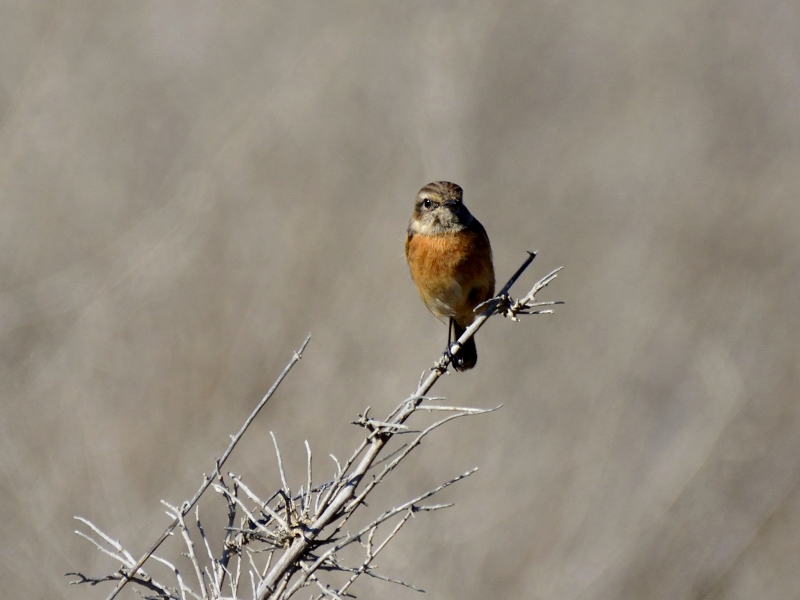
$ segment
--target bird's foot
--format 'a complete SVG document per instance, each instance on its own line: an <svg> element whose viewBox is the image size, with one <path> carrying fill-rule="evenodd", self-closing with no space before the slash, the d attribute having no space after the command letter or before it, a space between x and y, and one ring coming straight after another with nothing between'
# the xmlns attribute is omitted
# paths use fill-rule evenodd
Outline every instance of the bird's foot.
<svg viewBox="0 0 800 600"><path fill-rule="evenodd" d="M454 346L458 345L456 341L449 344L449 345L445 353L447 357L450 361L453 366L458 370L462 370L464 366L464 357L459 354L453 354L452 349ZM459 350L462 348L459 346Z"/></svg>

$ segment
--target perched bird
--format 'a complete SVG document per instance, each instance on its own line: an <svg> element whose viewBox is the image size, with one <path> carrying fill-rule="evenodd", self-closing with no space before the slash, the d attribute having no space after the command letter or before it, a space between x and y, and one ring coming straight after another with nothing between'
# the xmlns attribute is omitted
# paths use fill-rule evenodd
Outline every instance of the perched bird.
<svg viewBox="0 0 800 600"><path fill-rule="evenodd" d="M417 194L413 214L408 225L405 253L412 278L425 305L436 318L448 325L448 348L451 340L456 341L475 318L474 307L494 296L495 281L490 243L485 229L462 202L463 189L452 182L438 181L424 186ZM453 358L453 366L458 372L473 368L478 360L474 337L471 337Z"/></svg>

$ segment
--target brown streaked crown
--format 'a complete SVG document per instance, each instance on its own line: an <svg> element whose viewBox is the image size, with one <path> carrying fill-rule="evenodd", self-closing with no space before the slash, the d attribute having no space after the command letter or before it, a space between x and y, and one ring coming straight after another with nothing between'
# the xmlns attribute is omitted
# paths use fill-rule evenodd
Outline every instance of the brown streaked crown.
<svg viewBox="0 0 800 600"><path fill-rule="evenodd" d="M417 202L424 201L425 198L429 198L433 202L442 203L454 200L463 200L463 189L458 185L454 183L446 181L437 181L428 184L421 188L417 195Z"/></svg>

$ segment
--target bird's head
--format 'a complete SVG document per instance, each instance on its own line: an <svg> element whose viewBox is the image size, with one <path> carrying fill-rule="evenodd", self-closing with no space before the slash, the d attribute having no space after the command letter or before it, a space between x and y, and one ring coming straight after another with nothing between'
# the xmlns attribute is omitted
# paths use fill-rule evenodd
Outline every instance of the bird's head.
<svg viewBox="0 0 800 600"><path fill-rule="evenodd" d="M438 235L457 232L467 227L474 218L463 203L463 190L459 185L444 181L438 181L427 184L418 192L414 207L414 211L409 227L410 231L427 235Z"/></svg>

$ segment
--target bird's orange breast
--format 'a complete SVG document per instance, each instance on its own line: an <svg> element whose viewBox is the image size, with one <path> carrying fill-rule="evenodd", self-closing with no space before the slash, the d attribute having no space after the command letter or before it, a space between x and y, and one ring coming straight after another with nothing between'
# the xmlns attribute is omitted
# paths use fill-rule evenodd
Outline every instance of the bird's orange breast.
<svg viewBox="0 0 800 600"><path fill-rule="evenodd" d="M435 235L411 234L406 241L406 256L414 282L424 303L437 318L444 321L452 317L462 326L468 326L475 318L473 310L477 305L493 296L495 286L491 250L488 238L480 225L479 229L471 227L451 234Z"/></svg>

